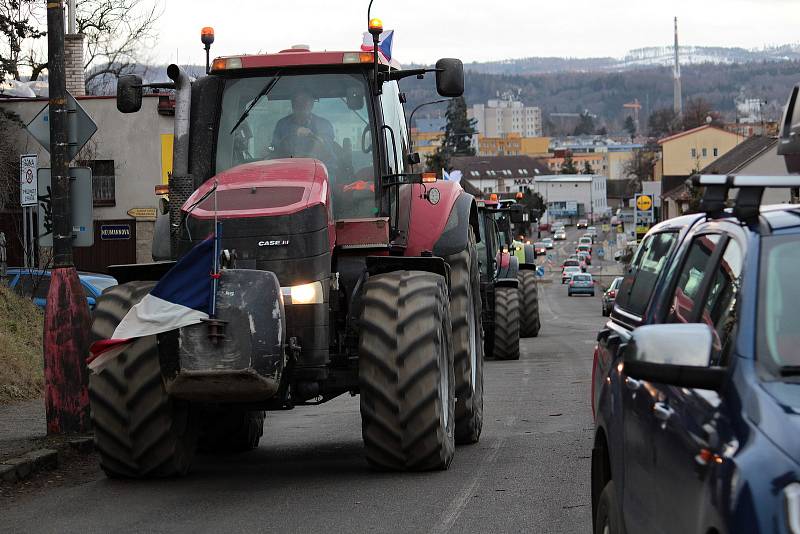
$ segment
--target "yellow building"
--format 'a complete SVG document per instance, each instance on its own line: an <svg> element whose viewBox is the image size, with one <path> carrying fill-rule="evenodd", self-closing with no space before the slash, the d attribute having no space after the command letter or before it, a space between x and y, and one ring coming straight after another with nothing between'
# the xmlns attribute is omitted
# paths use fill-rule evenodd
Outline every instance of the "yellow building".
<svg viewBox="0 0 800 534"><path fill-rule="evenodd" d="M521 136L517 133L504 134L499 137L491 137L479 136L478 141L478 156L487 156L520 155L521 145Z"/></svg>
<svg viewBox="0 0 800 534"><path fill-rule="evenodd" d="M526 137L520 139L520 154L535 157L546 157L550 155L550 145L551 137Z"/></svg>
<svg viewBox="0 0 800 534"><path fill-rule="evenodd" d="M583 174L587 162L590 166L593 174L607 175L607 166L604 153L581 153L579 154L572 154L572 158L573 164L576 169L578 174ZM566 157L559 155L543 159L552 174L561 174Z"/></svg>
<svg viewBox="0 0 800 534"><path fill-rule="evenodd" d="M444 132L440 131L426 132L419 132L416 128L412 128L410 134L410 138L413 145L413 150L419 154L422 162L425 162L425 157L433 154L440 145L443 137L444 137Z"/></svg>
<svg viewBox="0 0 800 534"><path fill-rule="evenodd" d="M688 176L710 164L740 143L745 140L741 136L710 125L705 125L658 140L662 148L663 170L663 176Z"/></svg>

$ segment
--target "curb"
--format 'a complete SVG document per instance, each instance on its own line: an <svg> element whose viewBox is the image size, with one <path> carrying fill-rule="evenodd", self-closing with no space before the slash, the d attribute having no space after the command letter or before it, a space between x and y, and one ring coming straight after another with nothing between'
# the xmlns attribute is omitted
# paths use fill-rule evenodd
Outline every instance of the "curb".
<svg viewBox="0 0 800 534"><path fill-rule="evenodd" d="M68 447L82 454L86 454L92 451L94 447L94 440L90 437L81 437L68 440L58 449L52 449L44 448L31 451L19 457L6 459L0 462L0 480L7 482L18 482L26 479L38 471L56 469L59 465L59 451Z"/></svg>

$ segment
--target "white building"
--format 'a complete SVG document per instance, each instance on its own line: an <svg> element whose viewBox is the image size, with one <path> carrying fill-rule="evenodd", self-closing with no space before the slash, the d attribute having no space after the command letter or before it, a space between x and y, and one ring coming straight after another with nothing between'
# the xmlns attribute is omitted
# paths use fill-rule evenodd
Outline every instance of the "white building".
<svg viewBox="0 0 800 534"><path fill-rule="evenodd" d="M504 98L488 100L487 104L475 104L468 111L468 117L477 120L476 127L481 136L494 138L514 132L522 137L537 137L542 135L542 121L541 108L525 106L521 101L513 100L509 95Z"/></svg>
<svg viewBox="0 0 800 534"><path fill-rule="evenodd" d="M607 177L600 175L542 175L534 178L532 190L542 196L547 207L545 218L546 222L552 222L552 218L569 218L573 219L584 218L596 220L611 213L608 205L606 189Z"/></svg>

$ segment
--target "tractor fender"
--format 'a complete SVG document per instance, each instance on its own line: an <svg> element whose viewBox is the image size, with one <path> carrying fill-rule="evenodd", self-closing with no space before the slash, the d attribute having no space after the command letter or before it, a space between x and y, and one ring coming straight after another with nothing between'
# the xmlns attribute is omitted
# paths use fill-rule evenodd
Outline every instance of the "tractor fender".
<svg viewBox="0 0 800 534"><path fill-rule="evenodd" d="M366 271L370 276L403 270L412 271L420 271L429 272L440 275L444 277L449 291L450 285L450 269L448 264L441 257L431 256L412 257L406 256L366 256Z"/></svg>
<svg viewBox="0 0 800 534"><path fill-rule="evenodd" d="M459 183L450 181L438 181L431 184L413 184L408 192L411 206L407 223L408 237L404 256L422 256L426 254L433 254L436 246L436 255L443 256L459 252L465 248L468 238L467 225L473 223L477 226L477 209L473 217L470 203L474 203L474 199L463 191ZM430 200L430 192L434 189L439 190L435 197L439 200L434 205ZM450 234L440 243L445 234ZM460 202L464 204L460 207L456 207ZM461 249L455 249L460 243ZM458 200L464 195L465 200ZM465 211L465 206L470 208Z"/></svg>
<svg viewBox="0 0 800 534"><path fill-rule="evenodd" d="M472 227L477 240L479 240L479 231L477 209L476 203L472 195L462 192L457 198L453 205L443 231L433 248L433 255L445 257L459 253L467 248L469 240L468 227Z"/></svg>
<svg viewBox="0 0 800 534"><path fill-rule="evenodd" d="M495 281L494 286L497 287L508 287L519 288L519 282L517 278L500 278Z"/></svg>
<svg viewBox="0 0 800 534"><path fill-rule="evenodd" d="M534 270L534 272L537 268L538 267L534 264L528 263L520 263L519 266L519 270Z"/></svg>
<svg viewBox="0 0 800 534"><path fill-rule="evenodd" d="M516 279L519 271L519 263L517 258L505 252L500 254L500 258L498 276L499 279L511 278Z"/></svg>

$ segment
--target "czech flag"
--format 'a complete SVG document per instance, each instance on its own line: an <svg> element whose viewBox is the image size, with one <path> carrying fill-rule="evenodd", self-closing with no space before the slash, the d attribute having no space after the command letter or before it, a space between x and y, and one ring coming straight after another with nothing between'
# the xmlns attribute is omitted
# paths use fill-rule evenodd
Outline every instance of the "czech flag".
<svg viewBox="0 0 800 534"><path fill-rule="evenodd" d="M138 303L131 308L116 328L110 339L97 341L91 345L87 365L93 372L100 372L110 361L121 353L137 338L162 333L178 328L199 323L209 318L213 281L212 277L214 261L214 235L197 245L174 265L149 293Z"/></svg>
<svg viewBox="0 0 800 534"><path fill-rule="evenodd" d="M394 30L388 30L382 32L379 37L379 50L387 60L391 60L392 55L393 37ZM372 35L368 32L364 32L361 48L362 51L367 51L372 52L374 48Z"/></svg>

